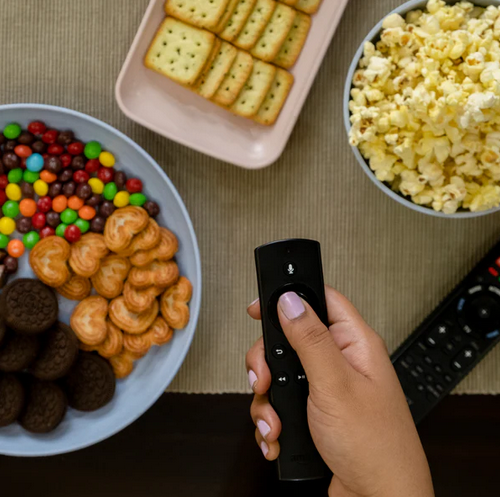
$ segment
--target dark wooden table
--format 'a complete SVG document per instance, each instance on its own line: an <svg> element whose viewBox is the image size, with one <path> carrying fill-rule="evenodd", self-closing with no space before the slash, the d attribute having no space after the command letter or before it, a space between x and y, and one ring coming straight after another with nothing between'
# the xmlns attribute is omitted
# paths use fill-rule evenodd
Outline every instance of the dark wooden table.
<svg viewBox="0 0 500 497"><path fill-rule="evenodd" d="M46 496L83 497L231 497L326 496L327 483L285 484L276 481L273 465L264 461L253 439L253 426L248 413L251 397L246 395L197 395L165 394L144 416L119 434L93 447L68 455L37 459L0 457L0 495L8 497ZM478 396L453 396L446 399L420 426L421 437L430 462L438 497L499 497L500 490L500 397Z"/></svg>

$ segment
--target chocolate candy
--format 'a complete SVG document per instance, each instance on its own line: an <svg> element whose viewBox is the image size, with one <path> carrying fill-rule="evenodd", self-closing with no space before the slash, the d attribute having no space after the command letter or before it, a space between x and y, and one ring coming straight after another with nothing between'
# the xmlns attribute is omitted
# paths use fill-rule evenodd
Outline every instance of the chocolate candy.
<svg viewBox="0 0 500 497"><path fill-rule="evenodd" d="M20 158L12 151L8 151L3 155L2 159L3 165L4 165L6 169L11 170L19 167L20 163Z"/></svg>
<svg viewBox="0 0 500 497"><path fill-rule="evenodd" d="M74 195L77 187L76 183L73 181L69 181L63 185L63 194L68 198Z"/></svg>
<svg viewBox="0 0 500 497"><path fill-rule="evenodd" d="M20 144L25 145L30 145L34 142L35 138L33 134L28 131L23 131L17 140Z"/></svg>
<svg viewBox="0 0 500 497"><path fill-rule="evenodd" d="M46 222L49 226L53 228L57 228L61 222L60 219L60 214L54 211L49 211L46 215Z"/></svg>
<svg viewBox="0 0 500 497"><path fill-rule="evenodd" d="M63 186L61 182L60 181L56 181L56 182L50 184L48 194L50 197L54 198L61 194L61 193Z"/></svg>
<svg viewBox="0 0 500 497"><path fill-rule="evenodd" d="M80 198L84 200L85 200L89 199L92 195L92 190L89 184L87 183L83 183L79 184L76 190L76 195Z"/></svg>
<svg viewBox="0 0 500 497"><path fill-rule="evenodd" d="M150 216L154 218L159 214L160 210L160 209L157 203L152 201L146 201L143 206Z"/></svg>
<svg viewBox="0 0 500 497"><path fill-rule="evenodd" d="M29 232L31 230L32 222L31 224L31 219L27 217L20 217L16 222L16 228L19 232L24 234Z"/></svg>
<svg viewBox="0 0 500 497"><path fill-rule="evenodd" d="M0 249L0 264L2 264L4 260L7 256L8 255L6 251L2 249Z"/></svg>
<svg viewBox="0 0 500 497"><path fill-rule="evenodd" d="M114 181L118 189L118 190L122 190L124 188L127 181L127 177L125 173L122 171L115 171Z"/></svg>
<svg viewBox="0 0 500 497"><path fill-rule="evenodd" d="M21 191L24 198L34 198L35 194L33 185L27 182L22 182L21 185Z"/></svg>
<svg viewBox="0 0 500 497"><path fill-rule="evenodd" d="M103 198L102 195L98 194L93 194L90 198L86 200L86 205L88 205L92 207L96 207L102 203L103 202Z"/></svg>
<svg viewBox="0 0 500 497"><path fill-rule="evenodd" d="M43 141L39 140L37 140L32 143L31 147L33 151L33 152L41 154L45 153L47 146Z"/></svg>
<svg viewBox="0 0 500 497"><path fill-rule="evenodd" d="M16 140L7 140L4 145L4 151L14 151L15 148L18 144Z"/></svg>
<svg viewBox="0 0 500 497"><path fill-rule="evenodd" d="M58 144L63 145L68 145L74 141L74 135L73 131L69 130L64 131L60 132L56 140Z"/></svg>
<svg viewBox="0 0 500 497"><path fill-rule="evenodd" d="M99 216L97 216L91 221L90 226L90 231L98 233L102 233L104 230L105 224L106 222L104 218Z"/></svg>
<svg viewBox="0 0 500 497"><path fill-rule="evenodd" d="M60 180L63 184L64 183L72 179L73 175L73 171L71 169L67 168L61 171L58 176L59 182Z"/></svg>
<svg viewBox="0 0 500 497"><path fill-rule="evenodd" d="M6 139L4 135L2 134L4 133L0 133L0 145L3 145L5 143Z"/></svg>
<svg viewBox="0 0 500 497"><path fill-rule="evenodd" d="M0 289L1 289L6 285L8 276L7 271L5 265L1 264L0 264Z"/></svg>
<svg viewBox="0 0 500 497"><path fill-rule="evenodd" d="M58 174L62 169L62 163L60 159L56 156L49 156L45 161L44 165L45 169L51 173L56 174Z"/></svg>
<svg viewBox="0 0 500 497"><path fill-rule="evenodd" d="M0 176L4 175L6 172L2 161L2 157L0 154Z"/></svg>
<svg viewBox="0 0 500 497"><path fill-rule="evenodd" d="M99 208L99 215L104 218L108 218L115 210L115 206L114 206L113 202L108 201L104 201L100 207Z"/></svg>
<svg viewBox="0 0 500 497"><path fill-rule="evenodd" d="M81 170L85 169L85 164L86 162L83 156L79 155L76 155L72 160L71 164L71 168L75 171Z"/></svg>
<svg viewBox="0 0 500 497"><path fill-rule="evenodd" d="M3 263L6 269L7 274L13 274L17 272L18 266L18 262L16 258L10 256L6 256L3 262Z"/></svg>

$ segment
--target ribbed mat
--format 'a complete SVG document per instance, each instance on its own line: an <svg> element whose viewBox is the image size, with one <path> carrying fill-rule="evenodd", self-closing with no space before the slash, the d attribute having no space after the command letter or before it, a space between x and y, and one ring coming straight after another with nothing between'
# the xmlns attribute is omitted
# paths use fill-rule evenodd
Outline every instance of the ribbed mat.
<svg viewBox="0 0 500 497"><path fill-rule="evenodd" d="M146 7L148 0L0 0L0 103L33 102L59 105L79 110L106 121L129 135L155 158L176 185L192 217L200 245L204 278L203 301L199 325L190 353L169 390L194 393L248 392L244 361L245 352L262 333L259 325L246 316L246 305L256 297L253 249L259 244L285 237L311 237L322 243L326 281L345 293L393 350L500 237L500 214L464 221L434 219L403 208L376 188L357 164L347 142L342 117L342 97L345 75L356 48L373 25L402 0L351 0L283 156L276 164L262 171L251 172L211 159L167 140L131 122L120 112L114 98L115 81ZM461 393L500 393L500 348L496 349L456 390Z"/></svg>

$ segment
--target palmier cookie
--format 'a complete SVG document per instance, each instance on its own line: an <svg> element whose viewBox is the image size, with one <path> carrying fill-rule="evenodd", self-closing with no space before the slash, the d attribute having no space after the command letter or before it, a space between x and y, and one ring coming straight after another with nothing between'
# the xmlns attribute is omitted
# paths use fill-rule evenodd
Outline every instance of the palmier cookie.
<svg viewBox="0 0 500 497"><path fill-rule="evenodd" d="M69 259L69 263L74 272L80 276L89 278L95 274L99 269L102 260L109 252L102 235L95 233L87 233L81 237L80 241L73 244L71 248L71 253Z"/></svg>
<svg viewBox="0 0 500 497"><path fill-rule="evenodd" d="M117 379L121 379L126 377L130 375L133 370L135 358L133 354L125 350L124 349L121 353L111 358L110 359L110 363L113 370L114 374Z"/></svg>
<svg viewBox="0 0 500 497"><path fill-rule="evenodd" d="M42 282L51 287L57 288L62 286L70 277L70 272L67 264L70 254L70 244L64 239L57 236L51 236L40 240L30 252L30 265L35 274Z"/></svg>
<svg viewBox="0 0 500 497"><path fill-rule="evenodd" d="M98 294L108 299L113 299L122 294L125 281L128 275L131 265L127 258L116 255L109 255L102 260L99 270L92 276L92 284Z"/></svg>
<svg viewBox="0 0 500 497"><path fill-rule="evenodd" d="M145 289L151 286L163 287L167 287L175 283L179 277L179 270L177 264L172 260L168 261L154 261L144 268L133 267L129 274L128 281L130 284L138 289Z"/></svg>
<svg viewBox="0 0 500 497"><path fill-rule="evenodd" d="M9 331L0 350L0 370L6 372L18 372L24 370L36 359L40 346L39 336L22 335Z"/></svg>
<svg viewBox="0 0 500 497"><path fill-rule="evenodd" d="M190 315L188 304L192 295L192 286L189 280L184 277L180 277L179 281L173 286L167 289L160 298L160 311L167 324L174 329L182 329L188 324Z"/></svg>
<svg viewBox="0 0 500 497"><path fill-rule="evenodd" d="M145 333L138 335L133 335L125 333L123 339L123 349L129 352L138 359L146 355L152 346L161 346L169 342L173 336L173 331L161 316L158 316L155 320L152 325Z"/></svg>
<svg viewBox="0 0 500 497"><path fill-rule="evenodd" d="M108 217L105 227L104 236L107 247L112 251L118 253L124 251L130 244L134 236L146 228L150 219L147 211L140 207L134 206L128 206L114 211L112 215Z"/></svg>
<svg viewBox="0 0 500 497"><path fill-rule="evenodd" d="M67 400L63 391L56 383L36 380L29 381L27 389L26 405L19 418L19 422L24 429L33 433L47 433L52 431L63 421L67 408Z"/></svg>
<svg viewBox="0 0 500 497"><path fill-rule="evenodd" d="M92 288L92 286L89 279L72 273L68 281L62 286L55 289L60 295L69 300L80 301L84 299L90 295Z"/></svg>
<svg viewBox="0 0 500 497"><path fill-rule="evenodd" d="M78 352L78 341L75 334L69 326L59 322L41 338L42 346L36 359L30 368L30 372L40 380L53 381L65 376L77 358Z"/></svg>
<svg viewBox="0 0 500 497"><path fill-rule="evenodd" d="M101 356L105 358L109 358L119 354L123 348L123 333L109 318L106 320L107 330L107 335L105 341L98 345L90 346L80 342L79 346L81 350L90 352L95 351Z"/></svg>
<svg viewBox="0 0 500 497"><path fill-rule="evenodd" d="M164 287L151 286L143 290L138 289L133 286L127 281L124 286L123 291L123 295L127 308L131 311L137 313L143 312L151 306L156 298L158 296L164 291Z"/></svg>
<svg viewBox="0 0 500 497"><path fill-rule="evenodd" d="M145 229L135 236L125 250L118 254L124 257L129 257L133 254L139 250L147 250L151 249L159 244L160 240L160 229L156 221L152 218L150 218L148 224Z"/></svg>
<svg viewBox="0 0 500 497"><path fill-rule="evenodd" d="M115 392L115 377L112 368L108 362L100 356L90 353L80 351L79 355L75 364L66 377L64 383L68 399L69 405L75 409L82 411L94 411L104 406L111 401Z"/></svg>
<svg viewBox="0 0 500 497"><path fill-rule="evenodd" d="M15 421L19 416L23 408L25 399L25 392L21 381L14 374L0 374L0 427L7 426Z"/></svg>
<svg viewBox="0 0 500 497"><path fill-rule="evenodd" d="M176 236L172 232L165 228L160 228L160 240L158 245L148 250L140 250L134 253L130 258L132 265L139 267L145 267L155 260L164 261L172 259L178 250L178 241Z"/></svg>
<svg viewBox="0 0 500 497"><path fill-rule="evenodd" d="M100 296L90 296L78 304L74 310L70 320L71 327L80 341L88 345L97 345L103 342L106 338L107 332L106 319L108 312L108 301Z"/></svg>
<svg viewBox="0 0 500 497"><path fill-rule="evenodd" d="M124 297L121 296L111 301L109 305L109 315L114 324L123 331L132 334L139 334L143 333L151 326L158 314L159 308L158 300L157 302L156 298L150 308L143 312L139 313L134 313L127 308Z"/></svg>
<svg viewBox="0 0 500 497"><path fill-rule="evenodd" d="M8 284L4 289L0 297L0 313L3 317L7 327L19 333L28 334L38 334L47 330L56 322L58 313L58 306L57 299L53 290L36 279L17 279Z"/></svg>

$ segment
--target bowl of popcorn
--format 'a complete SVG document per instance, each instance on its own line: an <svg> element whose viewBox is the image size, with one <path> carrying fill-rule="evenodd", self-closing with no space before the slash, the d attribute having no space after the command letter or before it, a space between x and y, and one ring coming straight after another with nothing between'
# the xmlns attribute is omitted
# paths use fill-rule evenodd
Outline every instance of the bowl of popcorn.
<svg viewBox="0 0 500 497"><path fill-rule="evenodd" d="M500 0L475 1L412 0L396 9L374 27L357 51L348 74L344 98L344 117L350 144L359 163L375 184L396 201L416 211L434 216L460 218L476 217L498 211L500 204Z"/></svg>

